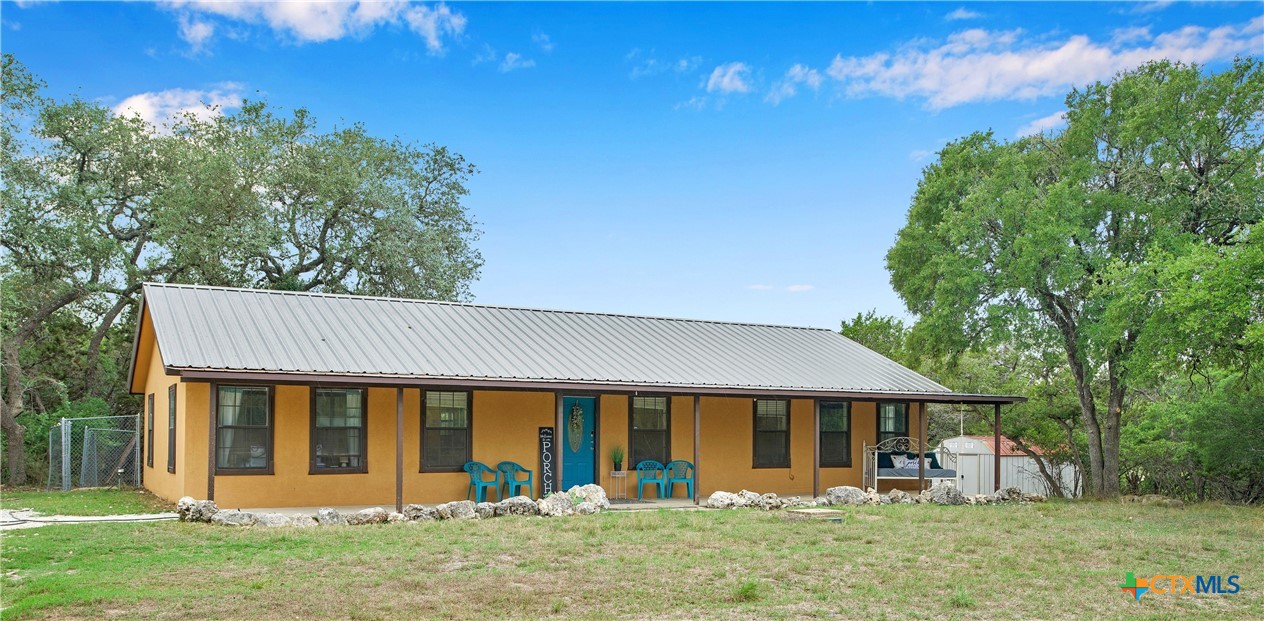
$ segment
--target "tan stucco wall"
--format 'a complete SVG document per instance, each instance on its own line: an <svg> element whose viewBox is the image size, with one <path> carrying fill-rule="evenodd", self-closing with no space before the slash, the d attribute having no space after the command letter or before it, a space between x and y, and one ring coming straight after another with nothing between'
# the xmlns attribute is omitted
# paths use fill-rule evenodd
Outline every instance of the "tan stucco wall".
<svg viewBox="0 0 1264 621"><path fill-rule="evenodd" d="M215 482L215 500L223 508L343 505L393 505L395 497L395 388L369 388L367 472L362 474L309 474L310 446L310 386L275 386L274 473L270 475L217 475ZM700 495L704 498L715 490L737 491L742 489L808 497L813 492L813 402L808 399L791 399L791 466L787 468L753 468L752 398L701 397ZM151 349L143 385L155 395L155 468L145 468L145 485L155 494L173 501L184 495L206 498L210 383L184 382L163 372L160 354L150 337L147 346ZM538 428L554 425L555 397L551 392L503 391L473 391L473 458L494 467L501 460L512 460L535 472L535 494L539 494ZM465 498L468 478L465 473L420 473L421 390L404 389L404 503L436 503ZM628 396L607 394L600 396L597 456L601 484L611 493L609 447L616 443L628 446ZM852 468L822 468L820 491L835 485L861 485L862 446L876 438L876 408L873 402L854 402L852 408ZM693 460L693 396L677 396L671 400L671 458ZM177 382L177 473L166 472L166 387ZM910 408L910 435L917 436L923 410L914 403ZM627 477L627 495L636 495L635 472ZM914 489L914 481L899 486ZM674 496L684 497L683 485ZM656 495L647 487L647 498Z"/></svg>

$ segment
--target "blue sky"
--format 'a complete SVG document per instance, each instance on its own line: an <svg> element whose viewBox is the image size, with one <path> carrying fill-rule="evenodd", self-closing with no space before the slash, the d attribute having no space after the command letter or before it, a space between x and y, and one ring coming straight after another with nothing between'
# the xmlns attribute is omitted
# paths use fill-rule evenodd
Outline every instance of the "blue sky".
<svg viewBox="0 0 1264 621"><path fill-rule="evenodd" d="M903 220L921 170L946 141L989 127L1002 137L1057 128L1066 91L1154 58L1171 58L1222 67L1236 55L1264 51L1261 3L1229 3L478 4L182 2L136 3L4 2L0 46L46 80L51 94L75 93L158 121L175 111L210 101L229 109L260 97L281 108L308 107L326 127L361 120L374 134L448 145L479 166L467 204L485 231L478 245L487 261L473 298L485 303L832 327L863 310L905 315L884 268L884 256Z"/></svg>

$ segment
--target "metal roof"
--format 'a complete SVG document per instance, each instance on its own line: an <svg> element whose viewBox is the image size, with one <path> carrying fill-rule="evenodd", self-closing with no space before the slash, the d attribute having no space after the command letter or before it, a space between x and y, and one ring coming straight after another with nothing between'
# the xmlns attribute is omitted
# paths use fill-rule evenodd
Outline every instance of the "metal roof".
<svg viewBox="0 0 1264 621"><path fill-rule="evenodd" d="M894 395L923 394L940 397L953 395L950 390L839 334L825 329L518 308L417 300L151 283L143 286L144 306L150 314L164 365L171 372L202 378L226 371L340 378L394 378L498 381L508 385L560 384L658 388L707 388L709 393L730 390L890 393Z"/></svg>

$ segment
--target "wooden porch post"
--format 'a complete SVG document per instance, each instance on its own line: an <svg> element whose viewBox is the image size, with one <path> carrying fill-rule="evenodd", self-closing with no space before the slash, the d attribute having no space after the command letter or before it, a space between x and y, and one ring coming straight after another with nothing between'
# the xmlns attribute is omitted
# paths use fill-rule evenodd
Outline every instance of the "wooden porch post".
<svg viewBox="0 0 1264 621"><path fill-rule="evenodd" d="M216 437L218 384L212 383L210 387L208 424L209 422L208 441L208 450L207 493L206 500L214 500L215 474L217 443ZM152 451L152 446L146 448Z"/></svg>
<svg viewBox="0 0 1264 621"><path fill-rule="evenodd" d="M920 426L919 445L920 449L919 462L919 491L925 489L925 473L927 446L927 438L928 428L925 403L919 403L919 422Z"/></svg>
<svg viewBox="0 0 1264 621"><path fill-rule="evenodd" d="M1001 414L1001 404L997 402L994 406L994 492L1001 490L1001 463L1000 458L1002 453L1000 420Z"/></svg>
<svg viewBox="0 0 1264 621"><path fill-rule="evenodd" d="M820 417L820 399L813 399L814 412L813 435L813 497L814 499L820 496L820 450L821 452L820 439L821 426Z"/></svg>
<svg viewBox="0 0 1264 621"><path fill-rule="evenodd" d="M562 487L563 467L562 461L563 425L563 397L561 392L555 392L555 430L554 434L555 478L554 492L561 491Z"/></svg>
<svg viewBox="0 0 1264 621"><path fill-rule="evenodd" d="M403 507L403 436L404 398L403 387L397 387L396 396L397 407L396 410L396 497L395 501L396 507L396 512L402 513Z"/></svg>
<svg viewBox="0 0 1264 621"><path fill-rule="evenodd" d="M699 505L700 491L698 469L700 450L700 397L694 394L693 401L694 424L693 441L693 461L694 471L693 500L695 505Z"/></svg>

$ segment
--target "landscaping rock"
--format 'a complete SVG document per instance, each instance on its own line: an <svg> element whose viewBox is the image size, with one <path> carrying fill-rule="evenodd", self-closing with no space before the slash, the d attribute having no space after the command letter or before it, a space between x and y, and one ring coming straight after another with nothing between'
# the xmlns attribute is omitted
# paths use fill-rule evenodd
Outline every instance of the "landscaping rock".
<svg viewBox="0 0 1264 621"><path fill-rule="evenodd" d="M581 486L575 486L568 490L568 494L578 498L581 503L586 502L593 503L600 511L609 510L610 504L607 495L603 487L595 484L589 484Z"/></svg>
<svg viewBox="0 0 1264 621"><path fill-rule="evenodd" d="M441 519L478 519L479 515L476 511L476 504L472 501L466 500L449 502L443 505L439 505L436 509ZM442 517L446 514L447 518Z"/></svg>
<svg viewBox="0 0 1264 621"><path fill-rule="evenodd" d="M475 507L475 513L479 519L487 519L495 517L496 503L486 502L477 503Z"/></svg>
<svg viewBox="0 0 1264 621"><path fill-rule="evenodd" d="M193 522L210 522L213 515L219 511L217 506L214 501L206 500L200 501L188 496L184 496L177 502L177 511L180 521Z"/></svg>
<svg viewBox="0 0 1264 621"><path fill-rule="evenodd" d="M293 521L286 515L278 513L263 513L255 515L256 524L267 527L284 527L293 525Z"/></svg>
<svg viewBox="0 0 1264 621"><path fill-rule="evenodd" d="M242 527L255 525L257 521L255 514L248 512L237 510L228 510L226 511L219 511L212 516L211 520L214 524L226 526L237 526Z"/></svg>
<svg viewBox="0 0 1264 621"><path fill-rule="evenodd" d="M321 526L330 526L347 525L347 519L335 510L327 507L318 510L315 519Z"/></svg>
<svg viewBox="0 0 1264 621"><path fill-rule="evenodd" d="M743 507L761 507L762 503L762 496L758 494L744 489L737 493L738 502L736 506Z"/></svg>
<svg viewBox="0 0 1264 621"><path fill-rule="evenodd" d="M891 503L904 504L909 504L913 503L913 496L903 490L898 489L894 489L886 495Z"/></svg>
<svg viewBox="0 0 1264 621"><path fill-rule="evenodd" d="M765 510L778 510L782 509L784 505L784 501L778 497L775 493L768 493L762 495L759 506Z"/></svg>
<svg viewBox="0 0 1264 621"><path fill-rule="evenodd" d="M709 508L724 509L734 508L738 500L737 495L724 491L715 491L708 499L706 505Z"/></svg>
<svg viewBox="0 0 1264 621"><path fill-rule="evenodd" d="M1046 497L1039 494L1023 493L1023 501L1028 502L1037 503L1046 501ZM1168 501L1178 503L1175 505L1167 505L1170 506L1184 506L1181 501L1173 499L1167 499Z"/></svg>
<svg viewBox="0 0 1264 621"><path fill-rule="evenodd" d="M850 486L840 486L830 488L826 490L826 497L830 505L861 505L866 503L868 497L865 492L858 488Z"/></svg>
<svg viewBox="0 0 1264 621"><path fill-rule="evenodd" d="M384 509L380 507L372 507L374 508L365 509L353 514L346 516L346 524L353 525L382 524L387 522L388 518L388 512Z"/></svg>
<svg viewBox="0 0 1264 621"><path fill-rule="evenodd" d="M592 502L584 501L574 506L574 513L581 515L592 515L600 512L599 506Z"/></svg>
<svg viewBox="0 0 1264 621"><path fill-rule="evenodd" d="M516 496L504 500L496 504L495 515L500 516L508 515L527 516L534 516L539 514L537 503L527 496Z"/></svg>
<svg viewBox="0 0 1264 621"><path fill-rule="evenodd" d="M312 516L304 515L299 515L291 518L292 526L299 528L305 528L314 527L318 525L317 521Z"/></svg>
<svg viewBox="0 0 1264 621"><path fill-rule="evenodd" d="M955 485L942 484L933 486L930 490L930 501L935 504L944 505L960 505L965 503L964 496Z"/></svg>
<svg viewBox="0 0 1264 621"><path fill-rule="evenodd" d="M387 518L387 523L400 523L408 521L407 517L402 513L398 512L389 512Z"/></svg>
<svg viewBox="0 0 1264 621"><path fill-rule="evenodd" d="M870 505L878 505L883 504L882 500L882 496L878 494L874 488L867 488L865 495L866 497L865 504Z"/></svg>
<svg viewBox="0 0 1264 621"><path fill-rule="evenodd" d="M555 493L537 501L538 514L545 517L565 516L574 514L574 504L569 494L561 493Z"/></svg>
<svg viewBox="0 0 1264 621"><path fill-rule="evenodd" d="M997 491L994 495L997 501L1004 502L1008 502L1012 501L1017 502L1022 500L1023 493L1021 489L1017 487L1009 487Z"/></svg>
<svg viewBox="0 0 1264 621"><path fill-rule="evenodd" d="M814 499L815 504L819 507L826 507L832 504L828 498L824 496L821 496Z"/></svg>
<svg viewBox="0 0 1264 621"><path fill-rule="evenodd" d="M427 521L437 519L436 510L435 508L417 504L410 504L405 506L403 514L408 521Z"/></svg>

